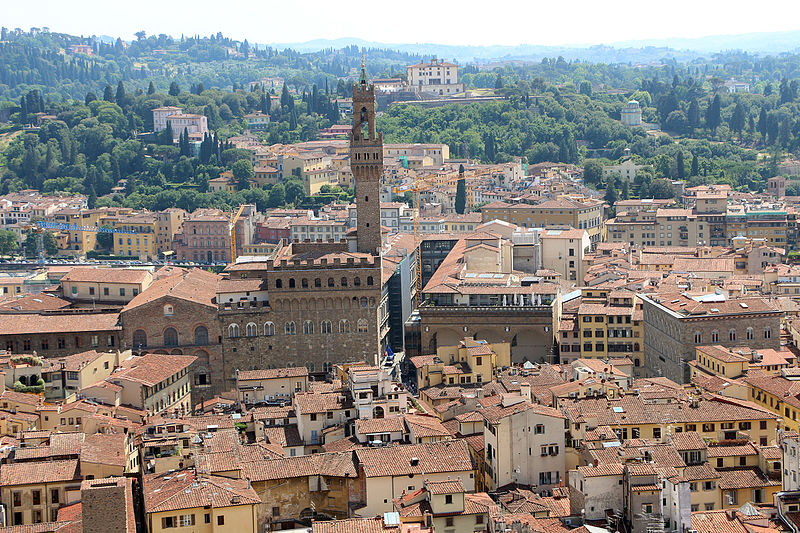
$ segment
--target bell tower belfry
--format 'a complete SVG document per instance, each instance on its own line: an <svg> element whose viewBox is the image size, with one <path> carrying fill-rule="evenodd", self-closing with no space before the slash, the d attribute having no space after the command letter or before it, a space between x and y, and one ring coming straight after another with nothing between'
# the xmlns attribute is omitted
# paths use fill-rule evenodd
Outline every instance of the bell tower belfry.
<svg viewBox="0 0 800 533"><path fill-rule="evenodd" d="M350 165L355 184L355 189L357 216L357 252L379 255L381 246L380 201L380 180L383 169L383 145L382 134L376 131L374 86L367 84L364 60L362 59L361 75L359 83L353 85L353 127L350 134Z"/></svg>

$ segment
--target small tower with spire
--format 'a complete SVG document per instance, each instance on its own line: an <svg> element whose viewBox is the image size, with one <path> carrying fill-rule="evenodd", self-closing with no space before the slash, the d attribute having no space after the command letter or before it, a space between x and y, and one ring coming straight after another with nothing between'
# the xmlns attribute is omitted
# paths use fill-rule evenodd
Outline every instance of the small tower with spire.
<svg viewBox="0 0 800 533"><path fill-rule="evenodd" d="M365 57L362 49L362 61L360 79L353 87L353 127L350 134L350 165L355 184L355 189L357 216L357 251L379 255L381 246L380 203L380 181L383 169L383 145L382 134L376 131L374 86L367 82L365 67Z"/></svg>

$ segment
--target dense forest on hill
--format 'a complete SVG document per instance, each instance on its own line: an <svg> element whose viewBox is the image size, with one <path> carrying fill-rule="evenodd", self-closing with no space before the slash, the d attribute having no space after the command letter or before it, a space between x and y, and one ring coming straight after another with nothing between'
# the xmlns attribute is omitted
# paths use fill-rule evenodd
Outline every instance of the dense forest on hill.
<svg viewBox="0 0 800 533"><path fill-rule="evenodd" d="M10 121L0 127L0 193L25 187L87 193L94 203L158 209L174 205L187 209L206 206L229 207L247 200L261 207L318 202L303 197L301 184L293 178L271 189L250 190L244 186L252 172L245 152L230 147L225 140L244 131L243 115L258 110L272 115L268 131L259 134L264 143L288 143L316 139L321 128L349 121L336 107L336 98L346 96L351 77L361 65L361 51L353 47L309 53L253 46L221 36L147 36L141 32L131 43L74 37L41 29L28 32L3 29L0 45L0 109ZM800 116L798 106L800 56L761 57L740 53L728 53L684 64L669 61L656 65L608 65L565 61L561 58L486 68L468 64L460 70L467 88L503 97L492 102L425 108L411 104L392 105L378 120L387 142L441 142L449 144L452 156L501 163L519 157L530 163L553 161L584 165L587 183L607 190L607 196L670 196L669 179L687 179L690 183L725 182L742 189L761 190L783 156L800 151ZM206 114L212 133L196 156L186 145L140 134L152 130L152 109L165 105L181 106L186 112ZM409 54L377 49L367 51L369 76L404 76L404 66L421 58ZM633 184L602 180L601 164L621 159L628 148L634 160L652 165ZM661 124L662 133L656 135L620 124L620 110L632 97L641 103L644 121ZM225 170L233 171L245 191L207 194L207 182ZM281 76L287 81L280 95L249 87L263 76ZM724 83L732 77L750 84L750 93L729 94ZM38 112L57 116L37 130L24 130ZM333 188L320 200L345 199L353 192ZM90 44L92 55L64 53L73 44ZM109 194L118 183L126 183L125 193Z"/></svg>

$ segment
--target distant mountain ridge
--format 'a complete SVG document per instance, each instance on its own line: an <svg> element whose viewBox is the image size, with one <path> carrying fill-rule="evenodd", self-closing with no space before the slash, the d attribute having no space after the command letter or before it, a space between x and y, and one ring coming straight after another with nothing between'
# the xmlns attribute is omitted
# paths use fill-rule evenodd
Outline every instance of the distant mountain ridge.
<svg viewBox="0 0 800 533"><path fill-rule="evenodd" d="M718 35L695 38L674 38L619 41L607 44L550 46L527 44L512 46L495 45L483 46L463 45L447 45L432 43L385 43L349 37L334 39L319 39L295 43L273 43L269 45L278 48L291 48L299 52L314 52L329 48L340 48L353 45L366 48L390 49L408 53L456 60L462 63L476 62L481 63L501 61L539 61L543 58L563 56L566 60L577 60L612 63L645 63L664 59L689 60L723 51L738 50L761 55L770 55L800 51L800 30L779 32L762 32L732 35Z"/></svg>

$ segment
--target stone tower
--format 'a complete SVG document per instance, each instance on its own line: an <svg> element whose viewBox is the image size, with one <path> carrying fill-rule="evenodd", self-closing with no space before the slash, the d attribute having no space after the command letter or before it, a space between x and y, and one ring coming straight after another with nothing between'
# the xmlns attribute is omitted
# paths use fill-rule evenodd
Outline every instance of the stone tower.
<svg viewBox="0 0 800 533"><path fill-rule="evenodd" d="M363 59L360 82L353 85L353 126L350 136L350 165L354 180L357 212L357 252L379 255L381 246L380 203L380 180L383 169L383 147L382 134L376 132L374 86L367 83Z"/></svg>

